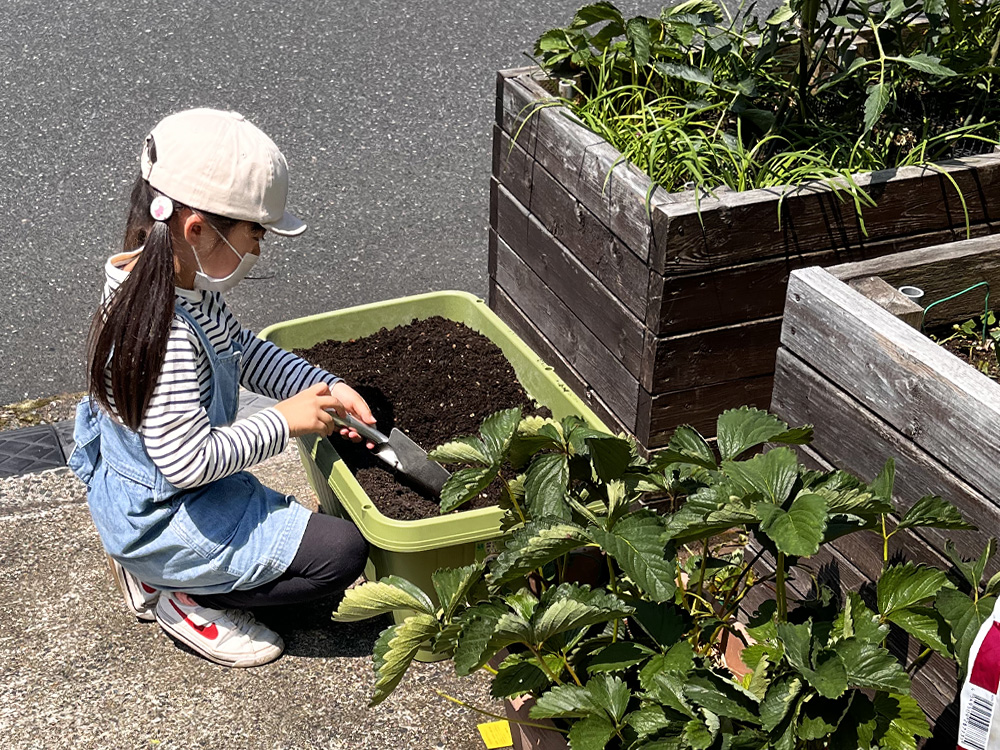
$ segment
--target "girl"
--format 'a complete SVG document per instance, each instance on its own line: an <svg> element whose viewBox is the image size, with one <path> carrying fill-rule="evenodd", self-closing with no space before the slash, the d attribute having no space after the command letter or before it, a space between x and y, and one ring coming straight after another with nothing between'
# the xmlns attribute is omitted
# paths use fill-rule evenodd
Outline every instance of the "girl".
<svg viewBox="0 0 1000 750"><path fill-rule="evenodd" d="M351 522L311 512L290 498L261 485L246 469L283 451L292 437L313 433L330 435L336 428L332 414L351 414L370 425L375 422L365 401L346 382L243 330L221 296L239 282L258 259L266 232L297 236L307 227L285 209L288 182L286 161L272 140L237 113L195 108L166 117L147 136L140 157L140 175L133 188L123 252L107 260L104 298L93 320L88 348L89 395L78 408L70 466L87 485L90 511L127 605L139 619L156 620L166 633L214 662L235 667L255 666L275 660L284 649L280 636L255 621L247 609L303 602L345 589L362 573L368 546ZM247 418L235 420L240 386L281 401ZM353 429L342 428L340 434L356 442L362 439Z"/></svg>

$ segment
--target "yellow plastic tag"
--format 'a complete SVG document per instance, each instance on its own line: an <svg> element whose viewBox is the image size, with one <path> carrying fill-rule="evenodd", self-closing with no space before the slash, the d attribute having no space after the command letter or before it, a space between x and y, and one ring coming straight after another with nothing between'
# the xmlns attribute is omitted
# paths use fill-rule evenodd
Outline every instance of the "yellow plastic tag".
<svg viewBox="0 0 1000 750"><path fill-rule="evenodd" d="M498 721L479 724L478 729L488 750L511 747L513 744L510 726L508 720L502 720Z"/></svg>

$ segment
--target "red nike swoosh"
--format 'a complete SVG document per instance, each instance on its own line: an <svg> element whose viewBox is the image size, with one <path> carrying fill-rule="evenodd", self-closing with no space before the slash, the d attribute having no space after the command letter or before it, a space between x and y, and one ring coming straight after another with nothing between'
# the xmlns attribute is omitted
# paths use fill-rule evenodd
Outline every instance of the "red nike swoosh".
<svg viewBox="0 0 1000 750"><path fill-rule="evenodd" d="M150 594L154 594L157 590L143 582L140 582L141 587L146 593Z"/></svg>
<svg viewBox="0 0 1000 750"><path fill-rule="evenodd" d="M216 639L218 635L218 629L214 622L204 625L196 625L171 599L170 604L182 617L189 625L207 639L212 640Z"/></svg>

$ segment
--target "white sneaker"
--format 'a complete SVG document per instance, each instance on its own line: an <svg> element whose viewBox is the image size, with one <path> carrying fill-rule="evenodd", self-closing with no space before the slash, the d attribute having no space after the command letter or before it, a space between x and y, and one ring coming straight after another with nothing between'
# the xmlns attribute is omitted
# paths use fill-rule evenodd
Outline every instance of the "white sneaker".
<svg viewBox="0 0 1000 750"><path fill-rule="evenodd" d="M155 611L156 620L167 634L188 646L207 659L222 665L234 667L251 667L266 664L278 658L284 650L284 643L279 635L257 622L250 612L241 610L220 610L182 603L173 592L164 592L159 598Z"/></svg>
<svg viewBox="0 0 1000 750"><path fill-rule="evenodd" d="M142 582L128 571L108 554L107 558L113 578L122 595L127 608L132 614L140 620L148 622L155 620L154 610L160 594L159 590L153 588Z"/></svg>

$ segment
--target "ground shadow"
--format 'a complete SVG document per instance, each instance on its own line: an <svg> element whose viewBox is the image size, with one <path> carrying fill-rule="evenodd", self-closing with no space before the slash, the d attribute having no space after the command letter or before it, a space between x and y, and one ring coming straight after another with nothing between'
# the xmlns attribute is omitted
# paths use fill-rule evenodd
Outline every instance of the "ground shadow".
<svg viewBox="0 0 1000 750"><path fill-rule="evenodd" d="M341 593L314 602L278 608L256 609L254 613L258 620L281 635L286 645L285 653L292 656L313 658L369 656L380 633L391 624L391 617L387 615L357 622L343 623L333 621L332 616L342 597Z"/></svg>

